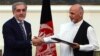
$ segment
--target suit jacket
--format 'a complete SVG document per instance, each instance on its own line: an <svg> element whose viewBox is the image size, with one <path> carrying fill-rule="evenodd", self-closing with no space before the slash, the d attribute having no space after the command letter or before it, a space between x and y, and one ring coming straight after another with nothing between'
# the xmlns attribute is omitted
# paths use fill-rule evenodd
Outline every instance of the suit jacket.
<svg viewBox="0 0 100 56"><path fill-rule="evenodd" d="M32 52L31 41L31 26L28 22L24 21L24 23L26 30L27 36L27 40L25 40L22 34L21 28L20 27L18 23L15 18L14 16L13 18L12 18L6 22L3 26L3 31L4 45L4 52L3 56L32 56Z"/></svg>

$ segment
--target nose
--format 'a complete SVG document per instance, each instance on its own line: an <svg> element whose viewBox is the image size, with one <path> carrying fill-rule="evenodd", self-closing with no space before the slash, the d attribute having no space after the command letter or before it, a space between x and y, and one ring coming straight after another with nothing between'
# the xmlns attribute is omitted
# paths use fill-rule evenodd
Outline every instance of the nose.
<svg viewBox="0 0 100 56"><path fill-rule="evenodd" d="M23 11L21 9L20 14L23 14Z"/></svg>

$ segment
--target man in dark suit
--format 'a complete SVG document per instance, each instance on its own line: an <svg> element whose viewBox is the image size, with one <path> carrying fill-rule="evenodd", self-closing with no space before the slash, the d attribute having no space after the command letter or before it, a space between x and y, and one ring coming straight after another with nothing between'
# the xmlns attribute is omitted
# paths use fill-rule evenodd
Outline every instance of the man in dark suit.
<svg viewBox="0 0 100 56"><path fill-rule="evenodd" d="M27 22L24 20L26 16L27 6L25 3L21 2L17 2L13 4L12 9L12 10L14 17L13 17L9 20L3 25L3 31L4 45L4 52L3 56L32 56L32 52L31 41L31 25Z"/></svg>

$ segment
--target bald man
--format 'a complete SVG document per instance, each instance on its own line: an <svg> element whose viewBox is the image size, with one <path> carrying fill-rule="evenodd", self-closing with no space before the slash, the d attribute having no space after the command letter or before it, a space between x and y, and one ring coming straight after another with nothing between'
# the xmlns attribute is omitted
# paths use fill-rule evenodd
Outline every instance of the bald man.
<svg viewBox="0 0 100 56"><path fill-rule="evenodd" d="M93 51L97 49L98 47L98 43L96 37L95 32L92 26L85 21L83 20L83 16L84 12L83 7L79 4L76 4L72 5L69 11L69 16L71 21L68 23L62 24L60 30L59 34L44 38L40 37L34 38L33 41L34 46L35 45L39 45L44 42L46 43L57 42L51 39L53 38L57 38L70 42L74 44L75 45L69 45L62 43L60 43L60 49L61 53L60 51L61 55L59 56L93 56Z"/></svg>

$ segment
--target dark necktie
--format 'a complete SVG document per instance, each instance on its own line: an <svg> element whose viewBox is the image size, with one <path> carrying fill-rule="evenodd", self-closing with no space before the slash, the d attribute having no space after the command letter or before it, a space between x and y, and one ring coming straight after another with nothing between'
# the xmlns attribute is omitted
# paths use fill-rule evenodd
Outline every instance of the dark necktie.
<svg viewBox="0 0 100 56"><path fill-rule="evenodd" d="M22 31L22 34L25 40L27 40L27 35L26 37L25 31L23 25L22 21L21 23L20 21L19 25Z"/></svg>

